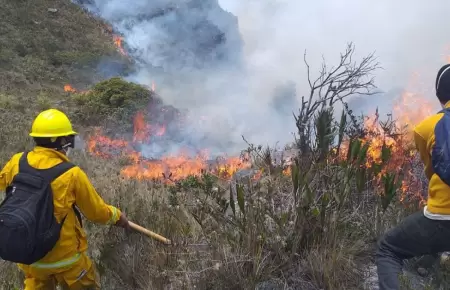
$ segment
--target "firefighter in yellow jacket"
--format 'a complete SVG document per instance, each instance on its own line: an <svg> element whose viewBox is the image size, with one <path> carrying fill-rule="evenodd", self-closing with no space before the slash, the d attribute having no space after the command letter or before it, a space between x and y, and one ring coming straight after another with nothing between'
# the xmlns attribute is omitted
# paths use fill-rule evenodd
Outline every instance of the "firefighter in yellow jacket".
<svg viewBox="0 0 450 290"><path fill-rule="evenodd" d="M67 289L101 289L93 263L86 254L87 246L86 236L73 205L77 207L88 220L102 224L111 224L126 228L130 227L128 221L124 214L116 207L106 204L96 191L83 170L75 166L58 177L51 182L51 188L53 192L54 216L60 224L64 218L59 238L53 249L40 260L30 265L17 264L25 274L25 290L56 289L57 284L61 285ZM34 149L28 153L27 160L31 167L39 169L46 169L68 160L67 153L74 145L74 140L77 133L73 130L71 122L65 114L55 109L51 109L41 112L34 121L30 135L34 140L36 145ZM5 191L17 173L19 161L23 153L18 153L6 164L0 173L0 191Z"/></svg>

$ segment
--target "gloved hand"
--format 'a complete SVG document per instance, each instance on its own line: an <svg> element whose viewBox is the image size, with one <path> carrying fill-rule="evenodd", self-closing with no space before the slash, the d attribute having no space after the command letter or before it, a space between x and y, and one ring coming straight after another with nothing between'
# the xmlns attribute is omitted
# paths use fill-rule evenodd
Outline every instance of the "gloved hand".
<svg viewBox="0 0 450 290"><path fill-rule="evenodd" d="M127 218L123 212L122 212L119 219L116 223L115 225L126 229L127 230L131 229L130 228L129 222Z"/></svg>

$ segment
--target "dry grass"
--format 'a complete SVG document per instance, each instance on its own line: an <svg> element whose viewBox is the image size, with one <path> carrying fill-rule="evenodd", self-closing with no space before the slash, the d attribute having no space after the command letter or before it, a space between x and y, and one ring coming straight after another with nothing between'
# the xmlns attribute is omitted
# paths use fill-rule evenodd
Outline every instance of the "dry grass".
<svg viewBox="0 0 450 290"><path fill-rule="evenodd" d="M83 152L79 152L71 159L87 172L97 189L106 201L123 209L132 220L174 240L197 244L206 242L210 247L168 247L135 233L126 234L114 227L106 227L85 223L89 238L90 254L97 263L101 273L104 289L194 289L250 289L343 289L358 289L363 273L358 255L364 254L366 246L360 238L352 235L353 230L349 225L339 226L338 222L328 225L329 234L316 236L306 235L307 242L300 251L289 250L288 237L295 237L295 227L288 219L281 225L282 221L269 217L271 205L266 202L286 202L290 200L289 177L269 177L246 191L246 200L251 206L247 207L246 219L229 217L220 210L213 196L206 197L207 193L201 182L185 182L176 190L167 186L125 179L120 176L118 160L105 160L94 158ZM13 289L21 284L21 278L12 265L2 265L9 279L2 279L1 289ZM278 219L282 218L292 204L280 204ZM362 216L357 214L340 222L356 222ZM192 216L201 216L202 224L198 223ZM15 142L26 143L24 135ZM269 183L276 192L267 192ZM309 223L316 222L315 218L306 217ZM7 156L5 151L0 158L5 161ZM225 187L223 183L218 184L214 186Z"/></svg>

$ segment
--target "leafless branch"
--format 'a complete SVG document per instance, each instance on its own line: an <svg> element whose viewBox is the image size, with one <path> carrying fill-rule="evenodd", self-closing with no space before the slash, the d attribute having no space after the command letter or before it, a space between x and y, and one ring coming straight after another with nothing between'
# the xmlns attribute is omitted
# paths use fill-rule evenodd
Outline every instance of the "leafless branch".
<svg viewBox="0 0 450 290"><path fill-rule="evenodd" d="M308 147L312 118L319 108L333 107L335 103L339 101L344 103L346 98L353 95L371 95L375 94L374 89L376 89L374 78L372 75L380 66L373 53L370 54L358 62L354 61L354 56L355 48L353 43L348 43L344 52L340 54L340 59L338 64L329 68L324 58L319 72L319 76L314 79L311 75L311 69L306 56L306 50L304 54L304 61L306 66L308 82L310 89L307 99L303 95L300 109L298 115L294 115L299 135L297 141L301 151L305 152Z"/></svg>

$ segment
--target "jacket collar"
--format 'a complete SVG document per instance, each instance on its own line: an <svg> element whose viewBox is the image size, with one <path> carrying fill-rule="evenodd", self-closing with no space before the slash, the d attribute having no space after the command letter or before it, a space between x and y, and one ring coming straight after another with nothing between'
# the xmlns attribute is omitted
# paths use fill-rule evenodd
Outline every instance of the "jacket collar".
<svg viewBox="0 0 450 290"><path fill-rule="evenodd" d="M67 162L69 161L69 158L64 154L53 149L37 146L33 149L33 152L38 153L39 153L54 157L57 157Z"/></svg>
<svg viewBox="0 0 450 290"><path fill-rule="evenodd" d="M445 109L450 108L450 101L448 101L443 107L443 109Z"/></svg>

